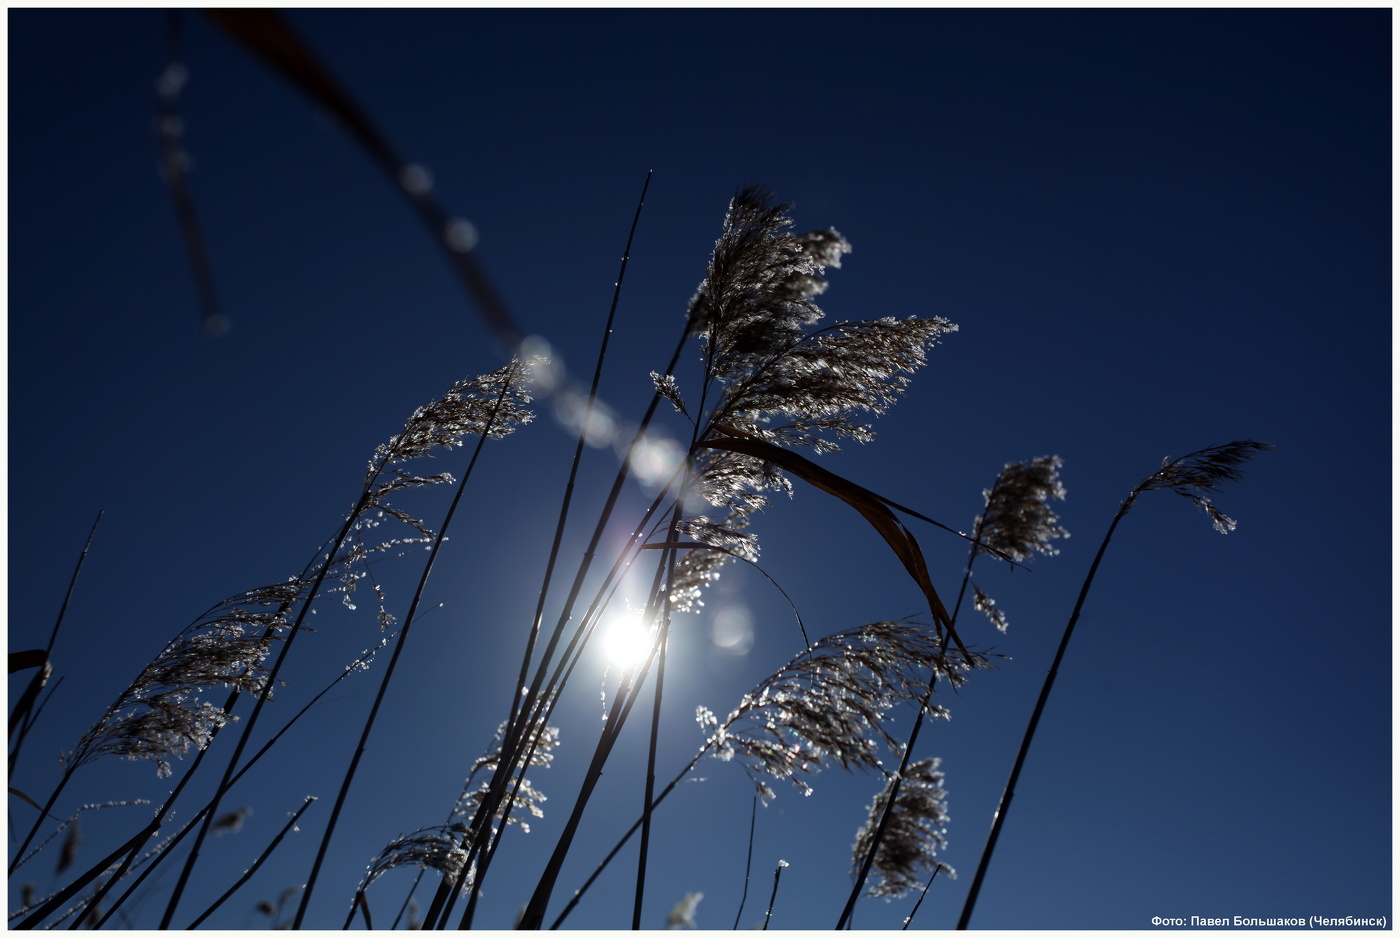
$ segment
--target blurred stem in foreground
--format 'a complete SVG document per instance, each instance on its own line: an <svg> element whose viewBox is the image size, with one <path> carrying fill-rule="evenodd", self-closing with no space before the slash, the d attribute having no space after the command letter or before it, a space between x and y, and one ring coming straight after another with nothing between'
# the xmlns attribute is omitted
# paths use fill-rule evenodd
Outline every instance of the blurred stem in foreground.
<svg viewBox="0 0 1400 938"><path fill-rule="evenodd" d="M1206 448L1175 460L1165 460L1161 469L1138 484L1121 503L1091 564L1032 713L994 817L991 829L957 925L958 930L967 929L984 877L1015 792L1016 784L1062 660L1095 575L1118 524L1129 511L1140 494L1157 489L1168 489L1192 501L1210 515L1216 529L1223 534L1234 530L1236 522L1218 510L1203 492L1218 490L1220 483L1238 481L1242 476L1241 466L1257 452L1273 449L1271 444L1245 440Z"/></svg>

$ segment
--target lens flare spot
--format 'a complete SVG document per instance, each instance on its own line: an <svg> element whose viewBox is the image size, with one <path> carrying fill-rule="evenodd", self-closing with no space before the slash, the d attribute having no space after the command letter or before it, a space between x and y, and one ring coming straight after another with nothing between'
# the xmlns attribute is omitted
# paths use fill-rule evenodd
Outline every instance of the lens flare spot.
<svg viewBox="0 0 1400 938"><path fill-rule="evenodd" d="M433 182L430 172L423 166L416 164L408 164L401 168L399 175L399 182L406 192L413 195L424 195L432 189Z"/></svg>
<svg viewBox="0 0 1400 938"><path fill-rule="evenodd" d="M746 606L735 604L724 606L716 612L711 625L711 638L717 649L730 655L739 656L746 655L753 645L754 637L751 614Z"/></svg>
<svg viewBox="0 0 1400 938"><path fill-rule="evenodd" d="M555 414L560 423L574 431L581 431L586 442L592 447L607 447L614 441L617 431L617 425L611 413L601 401L594 400L590 406L587 396L570 389L558 394L555 399Z"/></svg>
<svg viewBox="0 0 1400 938"><path fill-rule="evenodd" d="M684 451L675 440L663 437L648 435L635 446L631 458L631 466L638 479L645 485L659 485L665 483L675 471L684 457Z"/></svg>
<svg viewBox="0 0 1400 938"><path fill-rule="evenodd" d="M467 253L474 250L479 240L479 234L477 229L470 221L460 218L455 218L448 223L444 232L447 243L452 250L459 253Z"/></svg>

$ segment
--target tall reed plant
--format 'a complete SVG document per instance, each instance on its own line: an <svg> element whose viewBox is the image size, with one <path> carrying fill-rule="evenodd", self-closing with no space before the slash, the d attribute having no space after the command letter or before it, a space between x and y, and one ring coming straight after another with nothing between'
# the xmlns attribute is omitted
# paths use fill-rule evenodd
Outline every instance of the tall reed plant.
<svg viewBox="0 0 1400 938"><path fill-rule="evenodd" d="M932 725L949 715L950 695L1003 659L960 634L958 618L971 585L973 607L1004 633L1008 617L972 576L977 559L1022 566L1068 535L1050 504L1066 497L1058 456L1005 465L966 534L837 473L827 455L874 439L873 421L891 409L955 324L936 316L828 321L816 301L852 246L835 228L797 232L789 207L760 185L740 188L730 201L698 288L677 314L675 345L661 368L641 373L651 390L604 491L590 502L579 491L608 351L647 186L637 206L587 389L527 343L461 232L424 181L274 13L222 11L215 20L345 122L433 232L507 354L502 368L455 383L373 453L363 478L345 488L347 510L297 573L217 602L174 636L64 753L62 774L50 791L16 793L10 876L25 876L44 850L61 852L55 886L23 890L12 928L158 923L160 927L199 927L256 879L298 827L314 833L316 853L297 883L261 883L280 897L257 907L270 923L298 928L327 920L370 927L470 928L504 876L534 884L516 919L519 928L561 927L603 875L627 878L631 905L616 910L615 927L643 928L656 868L672 859L659 815L704 764L743 774L753 786L745 871L732 896L668 895L667 927L695 927L706 909L734 899L736 927L748 900L755 844L773 853L756 810L788 788L807 796L814 774L833 767L870 776L871 799L850 848L852 890L831 908L832 925L848 929L860 901L917 898L905 926L943 875L956 776L945 778ZM387 704L404 691L407 639L422 630L429 576L484 590L471 569L447 568L444 545L474 501L493 497L469 484L480 459L510 458L485 447L530 424L536 398L571 413L576 436L538 584L514 619L499 626L519 655L463 666L498 696L496 713L444 711L458 738L491 738L452 797L423 814L422 826L389 839L353 883L327 878L355 783L386 733ZM702 705L692 709L700 732L693 755L677 769L663 763L676 665L669 653L727 567L756 569L792 608L792 653L721 716ZM760 560L760 519L775 495L799 496L804 512L856 511L924 607L918 616L891 615L886 596L872 595L869 620L811 636L801 595L790 595ZM244 779L271 752L296 747L303 717L345 678L368 669L379 677L366 714L343 732L343 767L331 789L287 797L289 819L237 877L209 859L216 837L239 830L255 797ZM1245 439L1168 462L1128 493L1093 560L1019 750L959 924L966 927L1060 662L1114 529L1142 493L1170 489L1204 509L1222 532L1235 526L1207 497L1266 445ZM148 762L172 784L159 806L93 863L80 861L77 817L89 807L62 803L77 772L110 757ZM302 671L313 615L330 602L349 608L369 599L376 610L369 647L296 713L279 713L279 690ZM563 740L559 720L597 690L587 657L631 581L644 583L638 613L645 651L611 672L601 691L603 716L591 738ZM11 670L37 670L11 712L10 770L35 751L43 687L64 661L53 638L46 649L11 652ZM219 315L172 124L162 126L165 162L210 323ZM601 844L585 825L604 798L616 805L618 778L632 784L632 823ZM957 574L928 564L922 541L960 538L968 553L951 610L937 587ZM534 828L549 844L538 866L500 868L502 844ZM177 42L159 95L162 117L175 122L183 67ZM759 927L783 927L781 859ZM663 450L674 456L635 500L637 470ZM417 500L445 485L454 491L433 527ZM383 573L391 564L410 567L411 593L394 596ZM424 460L470 449L458 473L425 469ZM594 872L562 896L573 861ZM636 837L635 863L625 871L611 864ZM150 883L164 883L158 910L144 904ZM622 755L626 734L646 740L641 754ZM687 348L699 355L697 375L679 367ZM584 530L587 544L575 554L568 533ZM190 907L195 883L213 903ZM546 798L551 774L571 780ZM570 772L545 774L568 753ZM389 879L407 888L383 898Z"/></svg>

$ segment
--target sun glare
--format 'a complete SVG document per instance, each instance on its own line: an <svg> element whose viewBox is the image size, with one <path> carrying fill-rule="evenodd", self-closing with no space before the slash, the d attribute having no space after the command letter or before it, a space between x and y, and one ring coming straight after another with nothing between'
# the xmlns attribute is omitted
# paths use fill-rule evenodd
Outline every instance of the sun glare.
<svg viewBox="0 0 1400 938"><path fill-rule="evenodd" d="M606 625L601 635L603 651L610 663L625 667L642 661L650 650L651 639L647 629L643 627L639 614L630 612L612 618Z"/></svg>

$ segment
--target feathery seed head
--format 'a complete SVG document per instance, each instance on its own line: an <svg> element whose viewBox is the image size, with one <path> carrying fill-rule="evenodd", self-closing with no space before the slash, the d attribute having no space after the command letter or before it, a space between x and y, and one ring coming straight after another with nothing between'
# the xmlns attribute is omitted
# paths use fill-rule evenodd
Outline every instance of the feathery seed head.
<svg viewBox="0 0 1400 938"><path fill-rule="evenodd" d="M709 550L698 548L684 551L676 562L672 573L670 601L672 612L696 611L705 604L700 600L704 588L719 577L719 568L736 557L751 561L758 559L759 550L756 535L741 530L748 525L748 514L738 511L732 511L724 523L714 523L705 515L683 518L677 526L677 533L699 543L708 544L720 549Z"/></svg>
<svg viewBox="0 0 1400 938"><path fill-rule="evenodd" d="M945 654L934 630L914 622L876 622L824 638L745 695L736 709L711 732L706 744L714 756L728 762L737 756L765 799L772 798L772 790L754 774L789 780L806 794L812 790L799 774L812 774L831 761L848 768L879 769L878 744L896 753L901 745L883 728L884 715L898 702L920 702L927 692L929 671L956 688L964 682L965 660ZM708 710L696 711L703 729L714 725ZM930 703L929 714L947 716L941 707ZM975 655L974 660L985 667L985 659Z"/></svg>
<svg viewBox="0 0 1400 938"><path fill-rule="evenodd" d="M1219 510L1203 492L1216 492L1222 483L1239 481L1243 476L1242 468L1256 453L1273 449L1272 444L1249 440L1243 440L1206 448L1176 460L1164 459L1161 469L1141 482L1130 495L1130 499L1142 492L1157 489L1168 489L1192 501L1210 516L1216 530L1223 534L1231 533L1237 525L1236 521Z"/></svg>
<svg viewBox="0 0 1400 938"><path fill-rule="evenodd" d="M840 440L869 441L874 435L863 414L881 415L905 392L909 374L926 364L926 349L957 327L942 318L882 318L812 329L824 315L812 298L825 290L824 268L837 267L851 246L834 228L793 236L786 205L773 203L770 191L753 185L734 196L706 275L689 306L689 329L704 342L707 375L724 389L708 418L710 427L720 423L779 446L810 446L818 452L838 451ZM775 466L757 457L733 452L706 450L694 456L694 490L712 504L750 513L768 504L761 491L791 492L791 484Z"/></svg>
<svg viewBox="0 0 1400 938"><path fill-rule="evenodd" d="M524 406L531 401L530 386L533 370L547 363L541 357L513 359L506 365L485 375L459 381L441 398L417 409L409 419L403 431L376 449L367 482L372 482L384 468L390 464L428 455L434 447L452 448L460 446L465 435L485 433L492 438L502 438L533 419L533 413Z"/></svg>
<svg viewBox="0 0 1400 938"><path fill-rule="evenodd" d="M232 719L221 708L197 699L199 694L212 688L233 687L254 694L262 694L268 674L263 663L279 633L289 627L287 612L310 585L295 578L287 582L258 588L228 599L176 637L136 678L96 724L83 734L73 752L65 754L64 761L74 767L92 762L104 753L156 761L159 778L171 774L169 756L181 757L192 747L203 750L216 731Z"/></svg>
<svg viewBox="0 0 1400 938"><path fill-rule="evenodd" d="M694 917L699 902L703 899L703 892L688 892L670 910L665 928L669 930L683 927L696 928Z"/></svg>
<svg viewBox="0 0 1400 938"><path fill-rule="evenodd" d="M380 876L397 866L410 865L437 870L450 880L459 875L467 856L463 843L469 832L466 823L455 822L421 829L394 839L371 861L357 891L362 892ZM463 894L470 885L473 877L469 874L464 881Z"/></svg>
<svg viewBox="0 0 1400 938"><path fill-rule="evenodd" d="M1069 537L1068 531L1058 525L1059 519L1046 503L1049 498L1064 500L1066 493L1058 475L1062 462L1058 456L1046 456L1024 463L1010 463L1005 466L991 490L983 490L986 507L975 523L975 538L979 543L977 552L988 553L990 547L1020 562L1035 552L1053 556L1060 551L1050 543L1053 539Z"/></svg>
<svg viewBox="0 0 1400 938"><path fill-rule="evenodd" d="M477 788L471 789L471 782L479 773L494 774L499 765L507 723L503 722L498 728L493 743L493 749L475 761L453 814L471 821L485 801L489 790L489 779L483 780ZM521 815L521 811L537 819L544 817L541 806L548 798L536 789L528 778L523 777L524 769L518 769L508 784L508 792L520 784L513 801L507 796L495 811L496 820L504 819L506 823L518 825L525 834L529 832L529 824ZM542 726L536 723L531 725L521 745L529 752L528 767L548 767L554 760L553 750L560 744L558 727Z"/></svg>
<svg viewBox="0 0 1400 938"><path fill-rule="evenodd" d="M107 752L130 759L149 759L156 762L158 778L170 777L172 768L167 756L182 757L191 747L203 750L217 730L233 719L220 708L204 701L192 706L184 693L165 693L141 700L142 709L135 709L107 718L98 733L91 731L80 742L78 752L65 757L72 764L84 764Z"/></svg>
<svg viewBox="0 0 1400 938"><path fill-rule="evenodd" d="M871 882L867 894L888 899L900 897L921 886L921 871L936 868L951 876L955 875L951 868L935 859L937 850L946 848L945 832L948 821L945 791L942 786L943 773L938 770L940 759L928 758L907 766L900 783L893 810L881 837L871 869ZM857 875L870 847L896 779L893 775L872 801L865 824L858 831L853 848L853 876Z"/></svg>
<svg viewBox="0 0 1400 938"><path fill-rule="evenodd" d="M689 416L681 396L675 377L671 375L662 375L655 371L651 371L650 375L657 391L662 397L672 404L675 410L685 416Z"/></svg>

